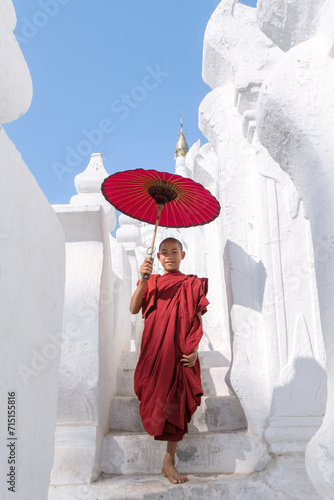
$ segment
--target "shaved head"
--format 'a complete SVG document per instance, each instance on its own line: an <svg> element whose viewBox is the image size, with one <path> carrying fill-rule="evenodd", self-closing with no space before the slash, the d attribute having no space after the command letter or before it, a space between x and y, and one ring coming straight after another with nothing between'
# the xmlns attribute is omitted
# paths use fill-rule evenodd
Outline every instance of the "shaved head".
<svg viewBox="0 0 334 500"><path fill-rule="evenodd" d="M181 252L183 251L183 247L181 242L177 239L172 237L168 237L161 242L159 246L159 253L163 244L168 242L169 243L175 242L180 248Z"/></svg>

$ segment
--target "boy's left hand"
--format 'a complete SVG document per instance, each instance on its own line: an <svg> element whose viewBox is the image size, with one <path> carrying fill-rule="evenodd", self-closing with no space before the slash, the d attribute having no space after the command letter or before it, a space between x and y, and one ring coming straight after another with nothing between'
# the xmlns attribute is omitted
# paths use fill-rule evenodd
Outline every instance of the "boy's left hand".
<svg viewBox="0 0 334 500"><path fill-rule="evenodd" d="M197 358L197 350L194 351L196 352L194 352L189 355L183 355L181 360L180 360L184 365L186 367L190 367L190 368L194 366L196 362Z"/></svg>

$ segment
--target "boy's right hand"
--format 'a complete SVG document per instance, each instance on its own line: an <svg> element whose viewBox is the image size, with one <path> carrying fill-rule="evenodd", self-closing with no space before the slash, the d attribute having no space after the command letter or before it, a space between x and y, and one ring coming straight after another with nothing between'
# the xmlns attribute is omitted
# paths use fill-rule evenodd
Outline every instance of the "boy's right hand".
<svg viewBox="0 0 334 500"><path fill-rule="evenodd" d="M153 269L153 258L146 258L142 265L141 264L140 270L141 278L145 280L147 280L152 273Z"/></svg>
<svg viewBox="0 0 334 500"><path fill-rule="evenodd" d="M153 268L153 259L147 257L140 268L141 279L139 281L138 285L133 294L131 298L130 305L130 312L133 314L137 314L142 307L143 301L143 295L147 285L147 282L152 272Z"/></svg>

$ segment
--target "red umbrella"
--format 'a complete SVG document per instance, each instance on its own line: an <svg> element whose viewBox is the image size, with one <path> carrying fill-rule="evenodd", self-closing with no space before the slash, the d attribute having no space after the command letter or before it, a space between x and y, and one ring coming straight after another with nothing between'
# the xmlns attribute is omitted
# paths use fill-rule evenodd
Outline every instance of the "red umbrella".
<svg viewBox="0 0 334 500"><path fill-rule="evenodd" d="M203 225L212 221L220 214L220 205L214 196L200 184L191 179L174 174L152 170L136 169L116 173L105 179L101 187L104 197L118 210L132 217L155 225L151 251L152 256L157 229L159 225L167 227L187 227Z"/></svg>

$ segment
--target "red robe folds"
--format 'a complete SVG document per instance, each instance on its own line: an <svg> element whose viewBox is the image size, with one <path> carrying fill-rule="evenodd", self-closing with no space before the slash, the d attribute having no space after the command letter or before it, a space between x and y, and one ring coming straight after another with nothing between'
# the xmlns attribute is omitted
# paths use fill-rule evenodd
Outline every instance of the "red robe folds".
<svg viewBox="0 0 334 500"><path fill-rule="evenodd" d="M140 412L143 425L146 431L156 439L170 441L180 441L187 430L191 416L200 404L203 393L200 376L200 366L198 358L194 367L185 367L180 361L183 354L188 355L194 352L203 334L201 323L197 315L198 311L204 314L209 303L206 297L208 279L190 275L185 275L178 271L161 275L151 275L146 287L143 299L142 312L145 322L140 355L135 373L134 382L135 392L141 402L140 407Z"/></svg>

